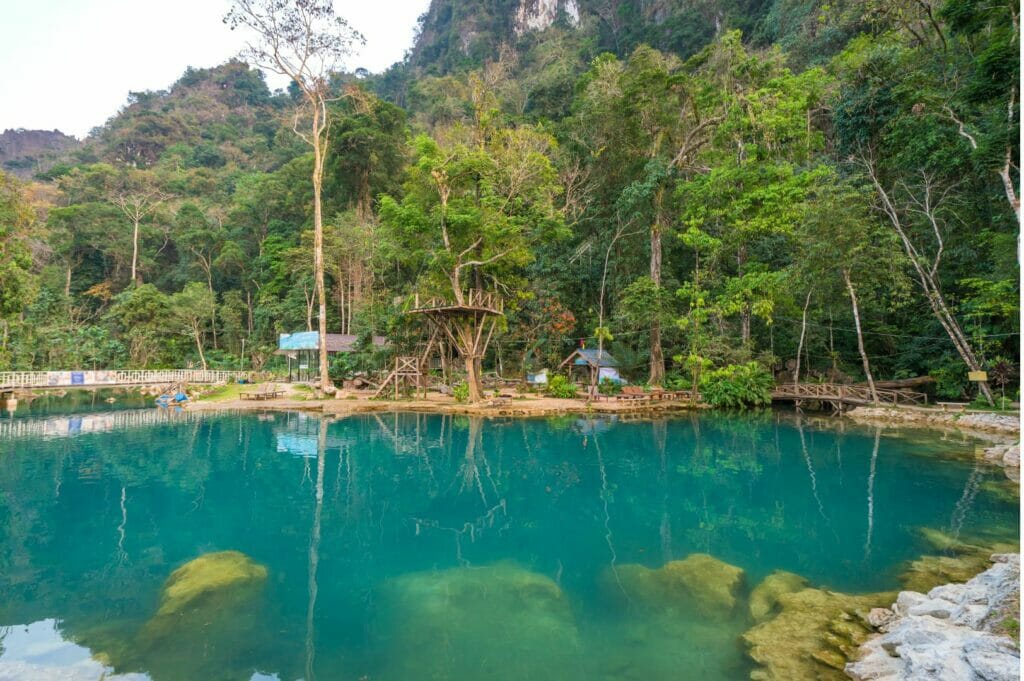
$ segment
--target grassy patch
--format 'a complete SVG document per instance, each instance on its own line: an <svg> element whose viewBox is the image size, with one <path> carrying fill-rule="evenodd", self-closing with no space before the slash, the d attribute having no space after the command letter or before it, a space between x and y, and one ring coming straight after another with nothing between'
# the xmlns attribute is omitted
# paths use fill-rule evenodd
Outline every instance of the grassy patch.
<svg viewBox="0 0 1024 681"><path fill-rule="evenodd" d="M241 392L257 390L257 386L250 384L244 384L231 383L212 388L211 390L205 392L196 399L199 401L208 401L212 402L233 400L239 398Z"/></svg>
<svg viewBox="0 0 1024 681"><path fill-rule="evenodd" d="M315 398L315 392L311 385L304 384L292 384L292 394L289 396L293 399L301 401L309 400Z"/></svg>
<svg viewBox="0 0 1024 681"><path fill-rule="evenodd" d="M1017 615L1020 611L1020 600L1019 595L1006 605L1007 616L997 625L996 629L1008 636L1016 642L1018 647L1020 646L1020 622Z"/></svg>

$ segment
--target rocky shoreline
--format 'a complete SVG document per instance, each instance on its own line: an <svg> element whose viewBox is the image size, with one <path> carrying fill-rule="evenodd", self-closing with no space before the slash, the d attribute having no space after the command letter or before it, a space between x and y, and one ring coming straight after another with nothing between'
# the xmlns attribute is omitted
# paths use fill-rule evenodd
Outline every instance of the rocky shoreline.
<svg viewBox="0 0 1024 681"><path fill-rule="evenodd" d="M912 591L901 591L891 608L875 608L868 614L869 622L881 632L862 645L856 660L846 666L845 672L856 681L912 681L928 679L947 681L1007 681L1019 679L1020 647L1006 632L1014 623L1018 627L1020 587L1020 554L997 554L992 556L993 566L963 584L951 584L937 587L924 594Z"/></svg>
<svg viewBox="0 0 1024 681"><path fill-rule="evenodd" d="M985 412L950 412L933 409L906 407L895 408L891 407L871 407L861 406L846 413L849 418L858 422L892 424L932 428L941 428L948 427L982 433L1015 436L1020 434L1020 415Z"/></svg>

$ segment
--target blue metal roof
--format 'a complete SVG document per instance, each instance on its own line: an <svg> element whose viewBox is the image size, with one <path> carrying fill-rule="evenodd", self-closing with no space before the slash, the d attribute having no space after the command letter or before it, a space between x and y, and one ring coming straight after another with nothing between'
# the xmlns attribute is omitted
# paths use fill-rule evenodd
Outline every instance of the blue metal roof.
<svg viewBox="0 0 1024 681"><path fill-rule="evenodd" d="M580 356L574 360L574 365L581 366L618 367L618 362L606 351L600 351L595 348L581 348L576 351Z"/></svg>
<svg viewBox="0 0 1024 681"><path fill-rule="evenodd" d="M279 339L279 349L284 350L317 350L319 347L319 332L311 331L313 332L300 332L289 334L280 334Z"/></svg>

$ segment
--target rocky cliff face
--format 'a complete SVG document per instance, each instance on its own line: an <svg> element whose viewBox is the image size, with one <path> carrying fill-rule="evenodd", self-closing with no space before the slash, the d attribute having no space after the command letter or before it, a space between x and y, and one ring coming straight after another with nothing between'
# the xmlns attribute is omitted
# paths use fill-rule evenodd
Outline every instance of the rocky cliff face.
<svg viewBox="0 0 1024 681"><path fill-rule="evenodd" d="M514 28L516 35L522 35L531 31L543 30L554 24L562 13L570 25L579 27L580 19L580 10L577 0L519 0L519 5L516 12Z"/></svg>
<svg viewBox="0 0 1024 681"><path fill-rule="evenodd" d="M0 169L23 178L31 178L35 173L43 171L52 166L58 156L80 144L77 140L57 130L48 131L42 130L8 129L0 133Z"/></svg>

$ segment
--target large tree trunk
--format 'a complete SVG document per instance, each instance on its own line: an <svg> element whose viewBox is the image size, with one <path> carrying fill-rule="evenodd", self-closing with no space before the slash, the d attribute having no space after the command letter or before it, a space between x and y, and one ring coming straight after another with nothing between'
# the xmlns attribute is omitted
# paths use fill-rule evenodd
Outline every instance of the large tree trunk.
<svg viewBox="0 0 1024 681"><path fill-rule="evenodd" d="M803 350L806 333L807 323L807 313L813 289L808 291L803 309L801 329L795 363L795 367L793 375L793 382L799 384L799 379L801 364L801 354Z"/></svg>
<svg viewBox="0 0 1024 681"><path fill-rule="evenodd" d="M471 403L482 402L483 392L481 378L477 371L478 365L477 358L469 355L465 355L464 360L467 376L467 385L469 390L469 394L468 398Z"/></svg>
<svg viewBox="0 0 1024 681"><path fill-rule="evenodd" d="M660 318L657 313L650 325L650 360L649 383L653 385L663 385L665 376L665 363L662 345ZM656 202L656 213L650 236L650 276L660 293L662 266L662 229L660 212L661 200L661 190L659 190ZM660 313L660 309L656 312Z"/></svg>
<svg viewBox="0 0 1024 681"><path fill-rule="evenodd" d="M474 403L483 400L482 375L482 361L494 331L497 321L493 316L482 313L474 313L460 319L442 320L438 322L462 357L465 365L467 386L469 391L469 401Z"/></svg>
<svg viewBox="0 0 1024 681"><path fill-rule="evenodd" d="M313 129L315 133L313 138L314 158L313 180L314 198L314 273L316 293L318 300L318 321L320 392L333 392L333 387L329 374L329 359L327 349L327 310L324 277L322 199L322 185L324 158L321 146L325 141L320 133L320 108L314 107Z"/></svg>
<svg viewBox="0 0 1024 681"><path fill-rule="evenodd" d="M740 310L741 334L741 341L744 346L749 346L751 339L751 320L752 314L750 302L744 302ZM747 258L747 252L746 245L741 245L737 253L737 273L740 278L744 275L745 265Z"/></svg>
<svg viewBox="0 0 1024 681"><path fill-rule="evenodd" d="M744 346L749 345L751 338L751 313L750 306L745 303L740 313L741 329L741 341Z"/></svg>
<svg viewBox="0 0 1024 681"><path fill-rule="evenodd" d="M137 278L138 247L139 235L139 220L133 220L133 250L131 266L131 281L133 284L138 283Z"/></svg>
<svg viewBox="0 0 1024 681"><path fill-rule="evenodd" d="M213 344L213 349L218 350L218 341L216 325L216 301L214 289L212 283L212 266L207 266L206 270L208 282L208 288L211 295L211 299L214 303L211 309L211 328Z"/></svg>
<svg viewBox="0 0 1024 681"><path fill-rule="evenodd" d="M870 366L869 360L864 347L862 331L859 310L859 306L855 290L850 277L849 271L843 270L842 275L850 296L857 337L858 350L861 357L864 371L873 402L877 404L879 400Z"/></svg>
<svg viewBox="0 0 1024 681"><path fill-rule="evenodd" d="M193 333L201 361L202 367L204 371L207 370L207 363L205 357L201 340L202 333L198 326L193 325Z"/></svg>

